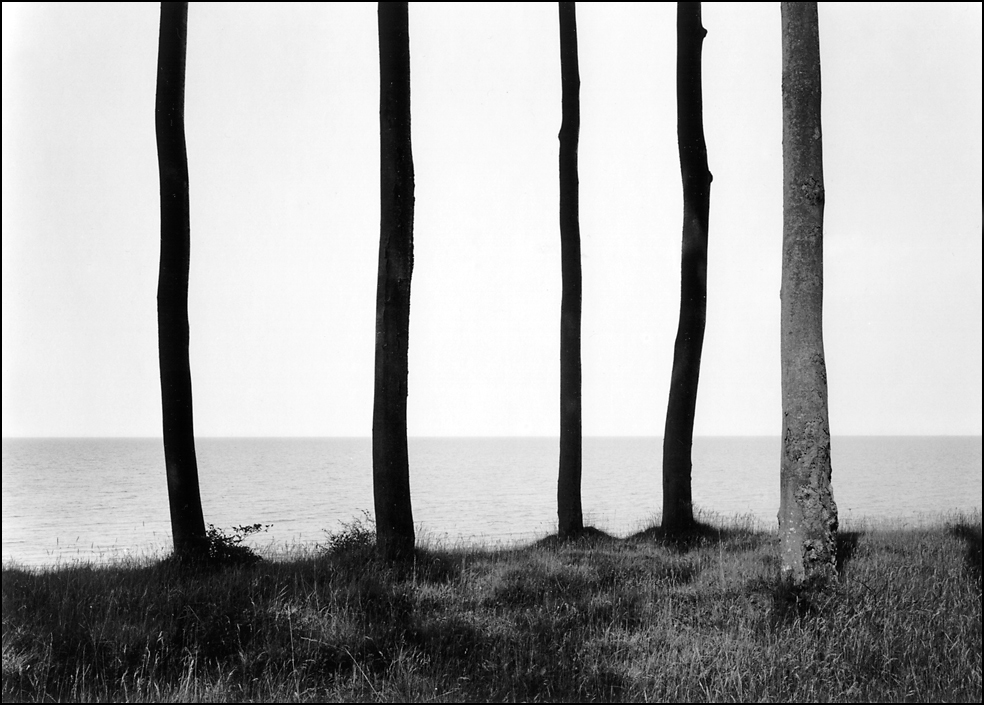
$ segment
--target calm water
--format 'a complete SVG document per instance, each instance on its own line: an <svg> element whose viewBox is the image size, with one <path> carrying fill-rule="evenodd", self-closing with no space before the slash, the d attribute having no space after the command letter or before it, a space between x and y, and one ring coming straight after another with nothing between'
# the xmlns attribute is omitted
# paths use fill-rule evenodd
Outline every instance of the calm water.
<svg viewBox="0 0 984 705"><path fill-rule="evenodd" d="M170 541L162 447L159 439L4 439L2 449L3 560L36 565L76 559L97 560L167 551ZM370 439L199 439L197 443L205 520L220 527L259 523L274 525L255 545L271 548L324 541L324 530L334 530L372 507ZM413 508L419 536L452 544L506 544L538 538L556 529L557 439L422 439L410 439ZM980 437L847 437L833 439L834 492L843 524L893 519L916 523L929 514L953 510L980 511L982 502L982 443ZM586 522L620 536L650 524L661 505L660 459L662 442L657 438L585 438L582 493ZM698 438L694 447L694 499L703 510L728 516L750 514L766 527L777 526L779 439L767 438Z"/></svg>

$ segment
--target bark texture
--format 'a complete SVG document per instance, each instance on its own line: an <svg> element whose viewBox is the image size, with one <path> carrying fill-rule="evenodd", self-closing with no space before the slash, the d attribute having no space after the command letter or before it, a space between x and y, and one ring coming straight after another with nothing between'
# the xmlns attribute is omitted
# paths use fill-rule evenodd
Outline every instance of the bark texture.
<svg viewBox="0 0 984 705"><path fill-rule="evenodd" d="M385 558L398 559L412 555L415 540L410 491L407 434L408 350L411 278L413 266L413 233L414 177L411 143L410 106L410 63L407 3L379 2L378 9L380 77L381 224L376 306L375 375L373 418L373 487L378 549Z"/></svg>
<svg viewBox="0 0 984 705"><path fill-rule="evenodd" d="M677 88L678 140L683 188L683 216L680 311L663 443L663 528L669 531L685 531L694 525L692 501L692 442L700 366L706 318L706 283L710 185L712 177L709 171L702 119L701 51L706 32L701 23L701 7L699 2L680 2L677 6Z"/></svg>
<svg viewBox="0 0 984 705"><path fill-rule="evenodd" d="M782 41L783 174L783 259L781 293L781 350L783 421L781 468L781 501L779 514L781 570L785 576L798 583L835 573L837 513L831 486L831 467L826 375L822 333L824 187L822 157L820 60L817 3L785 2L781 3Z"/></svg>
<svg viewBox="0 0 984 705"><path fill-rule="evenodd" d="M161 250L158 292L159 359L162 395L163 438L171 525L175 555L185 558L196 557L204 547L205 531L199 485L192 412L192 391L189 352L188 294L190 259L189 183L184 121L185 72L188 4L181 2L163 2L161 7L155 119L160 181L161 213Z"/></svg>
<svg viewBox="0 0 984 705"><path fill-rule="evenodd" d="M578 182L577 157L579 130L579 78L575 7L573 2L559 2L562 85L562 126L559 134L560 148L560 217L562 284L560 360L561 419L558 494L559 537L564 538L575 536L583 530L583 520L581 498L582 442L581 367L581 307L582 293L578 204Z"/></svg>

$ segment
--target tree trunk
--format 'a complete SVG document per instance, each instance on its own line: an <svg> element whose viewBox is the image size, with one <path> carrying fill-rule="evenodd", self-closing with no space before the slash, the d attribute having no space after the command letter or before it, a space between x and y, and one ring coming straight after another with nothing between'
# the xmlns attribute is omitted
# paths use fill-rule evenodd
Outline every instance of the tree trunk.
<svg viewBox="0 0 984 705"><path fill-rule="evenodd" d="M562 124L560 132L560 219L562 275L560 387L561 396L560 413L561 420L558 495L559 536L566 539L583 531L581 494L582 439L580 330L582 294L578 208L578 186L577 157L579 126L579 77L575 9L575 2L559 2L562 84Z"/></svg>
<svg viewBox="0 0 984 705"><path fill-rule="evenodd" d="M414 177L411 144L410 107L410 63L407 3L379 2L378 7L380 75L381 224L376 309L375 380L373 419L373 480L378 549L385 558L398 559L412 554L415 540L410 491L407 434L408 346L411 277L413 265L413 238Z"/></svg>
<svg viewBox="0 0 984 705"><path fill-rule="evenodd" d="M693 432L700 366L706 317L706 282L710 184L712 179L708 166L702 119L701 50L706 31L701 24L701 4L697 2L679 2L677 19L677 91L678 139L683 189L683 217L680 314L676 340L663 444L663 529L673 532L685 531L694 525L691 482Z"/></svg>
<svg viewBox="0 0 984 705"><path fill-rule="evenodd" d="M822 335L823 261L822 255L824 192L822 161L820 61L817 3L785 2L781 4L782 28L783 173L783 260L781 294L781 368L783 412L783 442L781 462L781 503L779 513L781 571L796 583L835 573L837 512L831 489L830 439L827 404L827 385Z"/></svg>
<svg viewBox="0 0 984 705"><path fill-rule="evenodd" d="M205 529L200 495L194 437L189 349L188 293L190 258L190 228L188 170L184 125L184 98L188 3L163 2L161 8L156 104L156 130L159 165L161 205L161 250L158 293L159 356L162 396L163 436L170 515L175 555L184 558L196 558L204 547Z"/></svg>

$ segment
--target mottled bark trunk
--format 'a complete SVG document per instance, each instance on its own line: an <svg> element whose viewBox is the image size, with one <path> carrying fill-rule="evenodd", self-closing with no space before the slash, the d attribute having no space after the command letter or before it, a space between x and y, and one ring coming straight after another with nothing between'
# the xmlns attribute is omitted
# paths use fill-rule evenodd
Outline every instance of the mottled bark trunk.
<svg viewBox="0 0 984 705"><path fill-rule="evenodd" d="M413 233L414 177L411 144L410 107L410 63L407 3L379 2L378 9L380 77L381 224L376 306L375 379L373 417L373 486L378 548L383 557L396 559L408 556L413 552L415 538L411 503L407 436L408 348L411 278L413 266Z"/></svg>
<svg viewBox="0 0 984 705"><path fill-rule="evenodd" d="M827 387L822 332L823 261L822 257L824 192L822 161L820 62L817 3L781 3L782 41L783 160L783 260L781 294L781 352L783 424L781 467L781 503L779 513L781 571L795 582L834 574L837 512L831 489L830 439L827 404Z"/></svg>
<svg viewBox="0 0 984 705"><path fill-rule="evenodd" d="M562 85L562 124L559 136L560 146L560 219L562 275L560 387L560 445L558 497L559 535L563 538L575 536L583 529L581 496L582 431L581 392L581 361L580 342L582 285L581 280L577 156L579 129L579 77L575 9L573 2L559 2Z"/></svg>
<svg viewBox="0 0 984 705"><path fill-rule="evenodd" d="M701 50L705 31L701 24L701 7L699 2L682 2L678 4L677 27L677 90L678 140L683 188L683 216L680 314L674 356L663 443L663 528L669 531L684 531L694 525L691 476L693 432L701 357L706 317L706 281L710 183L712 179L708 166L702 119Z"/></svg>
<svg viewBox="0 0 984 705"><path fill-rule="evenodd" d="M185 64L187 37L187 3L163 2L161 8L156 103L156 132L159 164L161 207L161 250L158 293L159 358L162 395L163 438L170 514L175 555L185 558L196 557L204 547L205 531L200 494L194 436L189 348L188 292L190 260L190 228L188 170L184 123Z"/></svg>

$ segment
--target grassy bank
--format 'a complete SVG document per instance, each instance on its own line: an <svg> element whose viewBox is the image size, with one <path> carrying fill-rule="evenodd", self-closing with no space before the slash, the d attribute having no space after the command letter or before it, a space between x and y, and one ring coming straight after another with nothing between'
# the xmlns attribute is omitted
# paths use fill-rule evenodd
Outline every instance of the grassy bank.
<svg viewBox="0 0 984 705"><path fill-rule="evenodd" d="M795 590L779 582L775 534L738 526L709 530L687 542L669 542L652 530L624 540L598 536L565 546L549 541L517 550L422 550L412 566L387 567L373 559L370 533L358 523L321 550L256 564L192 570L164 562L32 571L6 566L3 571L3 700L255 701L378 700L563 700L980 701L982 693L981 516L942 518L936 527L842 532L840 550L841 580L824 588Z"/></svg>

